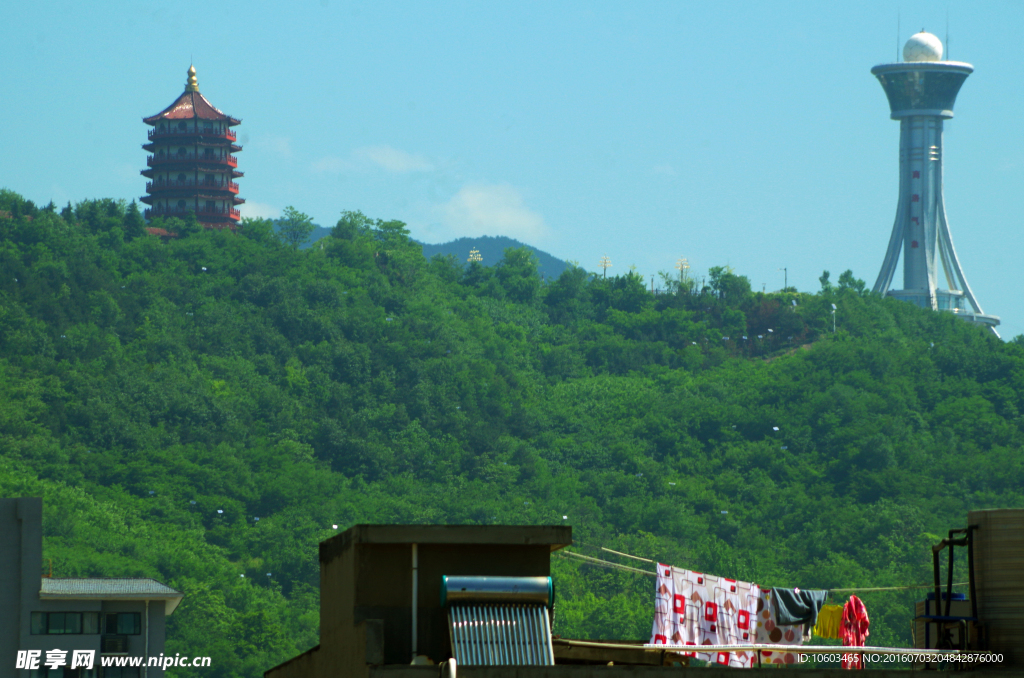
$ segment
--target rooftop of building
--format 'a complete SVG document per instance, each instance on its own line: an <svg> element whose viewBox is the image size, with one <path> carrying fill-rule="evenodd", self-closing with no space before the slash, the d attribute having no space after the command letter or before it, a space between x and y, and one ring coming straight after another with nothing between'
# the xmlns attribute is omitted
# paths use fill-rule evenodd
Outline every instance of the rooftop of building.
<svg viewBox="0 0 1024 678"><path fill-rule="evenodd" d="M436 545L510 545L531 546L547 545L551 552L572 545L571 527L565 526L430 525L381 525L363 524L354 526L320 544L321 562L327 554L332 556L357 544L411 544Z"/></svg>
<svg viewBox="0 0 1024 678"><path fill-rule="evenodd" d="M92 599L115 600L167 600L166 614L172 613L183 597L183 593L167 586L160 582L150 578L57 578L43 577L41 580L40 599Z"/></svg>

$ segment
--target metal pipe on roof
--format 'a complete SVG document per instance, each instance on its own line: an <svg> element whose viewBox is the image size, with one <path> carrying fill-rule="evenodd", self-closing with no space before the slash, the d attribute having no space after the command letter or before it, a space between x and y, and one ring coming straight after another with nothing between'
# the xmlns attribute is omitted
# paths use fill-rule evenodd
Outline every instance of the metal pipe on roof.
<svg viewBox="0 0 1024 678"><path fill-rule="evenodd" d="M483 613L482 618L485 626L487 646L489 653L489 662L493 665L501 664L500 652L501 648L495 633L496 628L493 622L494 618L494 607L485 605L482 609Z"/></svg>
<svg viewBox="0 0 1024 678"><path fill-rule="evenodd" d="M414 662L418 654L418 550L418 544L412 543L412 599L411 612L412 616L411 633L411 649L412 659Z"/></svg>
<svg viewBox="0 0 1024 678"><path fill-rule="evenodd" d="M545 645L545 652L551 665L555 665L555 660L551 635L549 631L551 623L547 608L542 608L542 616L543 614L542 625L543 630L542 634L542 638Z"/></svg>
<svg viewBox="0 0 1024 678"><path fill-rule="evenodd" d="M480 636L480 631L477 620L478 618L478 611L473 607L467 607L467 611L469 618L469 623L468 627L471 651L470 660L473 664L478 664L482 663L482 644Z"/></svg>

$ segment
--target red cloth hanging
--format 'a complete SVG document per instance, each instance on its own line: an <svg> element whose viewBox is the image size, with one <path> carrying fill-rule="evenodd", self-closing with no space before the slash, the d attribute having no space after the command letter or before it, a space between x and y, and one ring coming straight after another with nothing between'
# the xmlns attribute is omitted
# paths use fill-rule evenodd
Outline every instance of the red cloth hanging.
<svg viewBox="0 0 1024 678"><path fill-rule="evenodd" d="M864 647L865 641L869 634L869 619L865 605L859 598L853 594L844 606L841 620L840 635L844 647ZM845 659L841 662L842 669L863 669L863 655L852 655L849 660Z"/></svg>

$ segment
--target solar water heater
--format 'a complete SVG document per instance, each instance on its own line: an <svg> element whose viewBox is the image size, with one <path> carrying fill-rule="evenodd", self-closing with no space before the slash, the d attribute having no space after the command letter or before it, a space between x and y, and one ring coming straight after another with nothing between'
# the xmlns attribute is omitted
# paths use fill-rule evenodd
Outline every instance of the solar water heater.
<svg viewBox="0 0 1024 678"><path fill-rule="evenodd" d="M441 604L447 608L452 654L458 665L555 665L549 611L553 603L553 587L551 577L442 576Z"/></svg>

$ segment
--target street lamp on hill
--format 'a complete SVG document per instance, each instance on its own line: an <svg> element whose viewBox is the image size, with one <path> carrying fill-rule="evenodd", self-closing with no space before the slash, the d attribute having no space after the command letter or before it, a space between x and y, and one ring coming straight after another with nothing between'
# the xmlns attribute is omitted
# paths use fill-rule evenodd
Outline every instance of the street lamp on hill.
<svg viewBox="0 0 1024 678"><path fill-rule="evenodd" d="M689 280L688 276L688 272L690 268L687 258L682 257L676 262L675 267L679 272L679 279L680 287L683 287L684 282L688 284Z"/></svg>

